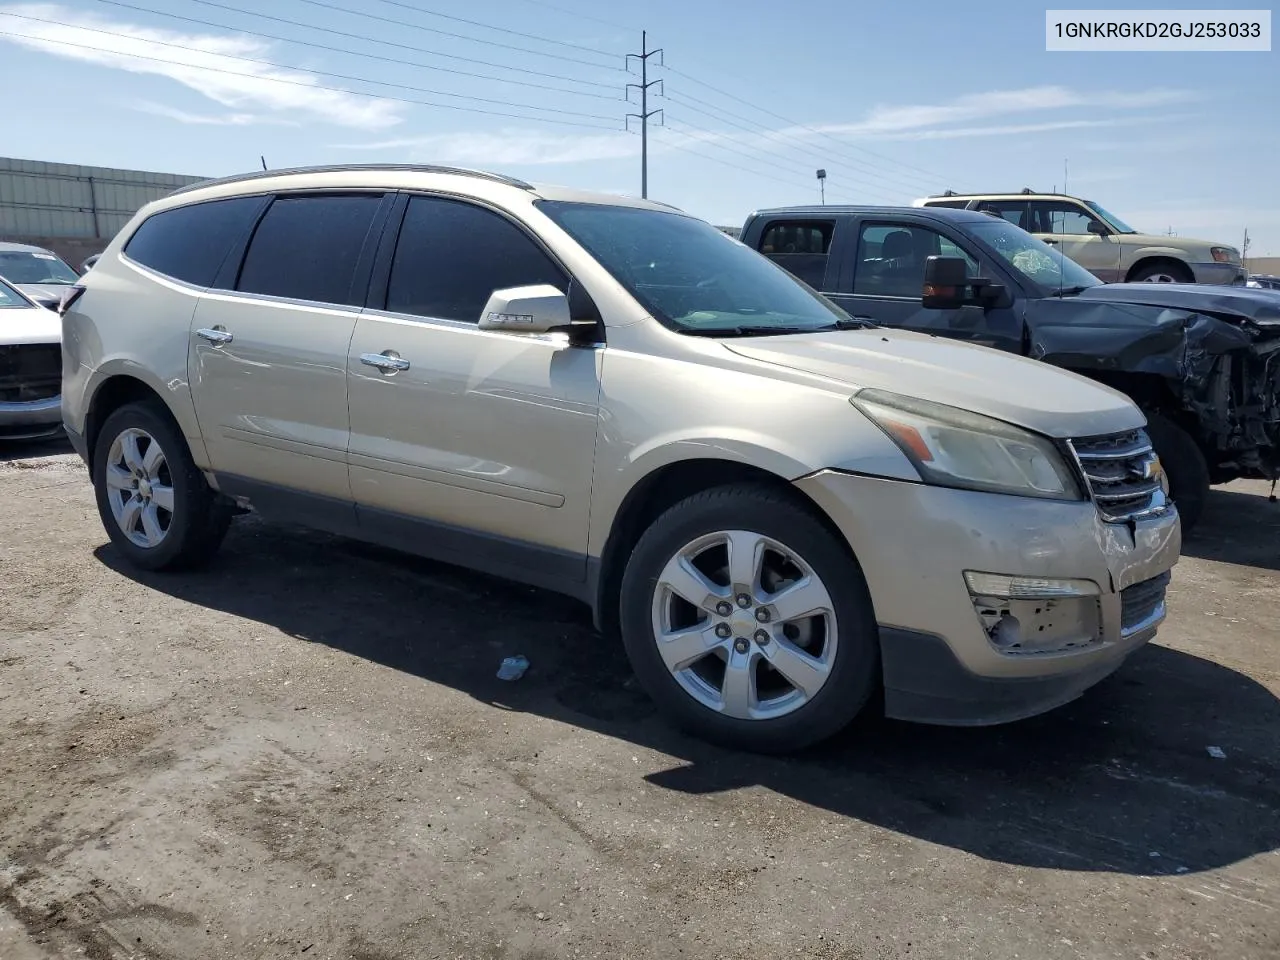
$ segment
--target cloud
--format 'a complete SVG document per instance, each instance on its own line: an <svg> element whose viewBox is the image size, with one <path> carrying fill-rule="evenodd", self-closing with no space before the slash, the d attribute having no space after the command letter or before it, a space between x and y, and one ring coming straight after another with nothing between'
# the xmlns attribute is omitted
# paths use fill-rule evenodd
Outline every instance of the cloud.
<svg viewBox="0 0 1280 960"><path fill-rule="evenodd" d="M245 118L254 110L306 118L361 129L383 129L401 122L401 105L322 88L315 76L300 70L249 63L233 57L270 59L271 46L244 35L184 33L129 24L54 4L21 4L0 6L0 27L26 36L2 35L0 40L61 57L140 74L164 77L183 85Z"/></svg>
<svg viewBox="0 0 1280 960"><path fill-rule="evenodd" d="M488 166L569 164L629 158L638 155L640 148L638 138L624 133L583 135L531 133L525 130L510 129L493 133L477 132L438 134L335 145L335 149L367 151L406 151L411 157L443 163L476 164Z"/></svg>
<svg viewBox="0 0 1280 960"><path fill-rule="evenodd" d="M147 100L140 100L125 105L131 109L175 120L181 123L193 125L245 126L266 124L271 125L300 126L298 121L284 118L248 113L202 114L194 113Z"/></svg>
<svg viewBox="0 0 1280 960"><path fill-rule="evenodd" d="M966 94L939 105L875 106L862 121L850 124L828 125L821 128L828 133L853 136L886 135L1023 113L1041 113L1074 108L1098 108L1110 110L1147 109L1191 102L1199 99L1199 95L1186 91L1162 88L1126 93L1079 91L1060 86L1043 86L1016 90Z"/></svg>

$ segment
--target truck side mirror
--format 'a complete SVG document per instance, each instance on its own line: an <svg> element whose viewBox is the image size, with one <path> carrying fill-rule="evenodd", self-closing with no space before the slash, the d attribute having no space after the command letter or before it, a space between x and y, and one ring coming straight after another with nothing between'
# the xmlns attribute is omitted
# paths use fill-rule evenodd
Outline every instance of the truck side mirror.
<svg viewBox="0 0 1280 960"><path fill-rule="evenodd" d="M922 306L927 309L958 309L968 302L966 297L967 289L971 281L968 275L966 261L962 258L931 255L926 258L922 290Z"/></svg>
<svg viewBox="0 0 1280 960"><path fill-rule="evenodd" d="M1089 219L1087 229L1089 233L1105 238L1112 233L1103 223L1095 219Z"/></svg>

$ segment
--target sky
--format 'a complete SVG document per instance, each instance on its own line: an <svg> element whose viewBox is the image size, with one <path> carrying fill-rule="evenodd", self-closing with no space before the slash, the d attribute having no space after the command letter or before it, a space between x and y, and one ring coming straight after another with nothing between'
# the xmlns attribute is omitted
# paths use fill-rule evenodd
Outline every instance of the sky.
<svg viewBox="0 0 1280 960"><path fill-rule="evenodd" d="M817 168L826 169L826 202L901 204L942 191L1064 190L1094 200L1139 229L1240 245L1248 229L1251 256L1280 256L1280 53L1046 53L1044 7L1021 0L880 2L861 0L662 0L615 6L572 0L77 0L0 2L0 88L6 91L0 155L214 177L269 166L354 162L434 162L493 170L529 180L639 196L640 189L639 111L639 62L642 28L660 54L649 58L650 105L649 196L722 225L739 225L754 208L819 201ZM1198 1L1196 9L1237 9L1248 4Z"/></svg>

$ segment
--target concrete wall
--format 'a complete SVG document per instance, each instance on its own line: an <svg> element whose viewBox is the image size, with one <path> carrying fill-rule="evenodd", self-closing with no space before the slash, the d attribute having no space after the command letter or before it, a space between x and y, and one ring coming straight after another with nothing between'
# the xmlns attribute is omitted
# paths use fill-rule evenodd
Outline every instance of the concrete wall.
<svg viewBox="0 0 1280 960"><path fill-rule="evenodd" d="M0 158L0 239L37 243L57 249L57 244L84 241L66 248L82 261L81 249L100 250L141 206L187 184L204 179L200 177L5 158Z"/></svg>
<svg viewBox="0 0 1280 960"><path fill-rule="evenodd" d="M1246 267L1251 274L1258 274L1280 276L1280 257L1249 257L1246 261Z"/></svg>

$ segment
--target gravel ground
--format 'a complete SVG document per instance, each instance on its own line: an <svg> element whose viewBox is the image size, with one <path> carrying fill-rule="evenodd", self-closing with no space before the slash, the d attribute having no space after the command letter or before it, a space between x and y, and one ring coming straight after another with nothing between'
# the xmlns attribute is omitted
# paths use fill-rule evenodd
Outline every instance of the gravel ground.
<svg viewBox="0 0 1280 960"><path fill-rule="evenodd" d="M1042 718L996 729L950 730L871 720L802 758L766 759L729 754L671 732L630 680L620 651L593 633L584 608L548 594L316 534L240 519L211 570L191 575L143 575L122 566L101 529L84 468L64 447L27 445L0 449L0 950L2 960L272 958L776 958L1270 958L1280 955L1280 510L1260 483L1220 488L1175 574L1170 617L1157 642L1081 700ZM500 659L523 652L533 667L517 684L494 679Z"/></svg>

